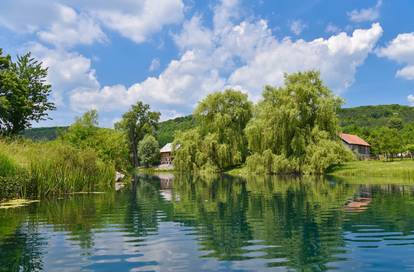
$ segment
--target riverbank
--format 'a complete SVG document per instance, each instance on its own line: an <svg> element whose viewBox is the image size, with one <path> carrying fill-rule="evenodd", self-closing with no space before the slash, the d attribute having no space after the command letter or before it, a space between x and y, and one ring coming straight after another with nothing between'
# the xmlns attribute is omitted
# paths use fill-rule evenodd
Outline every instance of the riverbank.
<svg viewBox="0 0 414 272"><path fill-rule="evenodd" d="M330 169L327 174L331 176L338 177L372 177L397 178L414 180L414 160L407 160L384 161L357 161L344 163L340 165L335 166Z"/></svg>
<svg viewBox="0 0 414 272"><path fill-rule="evenodd" d="M140 174L148 174L165 173L173 173L175 172L173 168L168 168L150 167L139 167L135 169L135 173Z"/></svg>
<svg viewBox="0 0 414 272"><path fill-rule="evenodd" d="M327 175L349 183L360 184L389 184L390 182L394 184L412 184L414 181L414 160L407 160L398 160L386 162L382 161L356 161L344 163L333 167L325 174ZM247 175L247 170L245 166L242 166L230 169L224 173L232 176L243 177Z"/></svg>

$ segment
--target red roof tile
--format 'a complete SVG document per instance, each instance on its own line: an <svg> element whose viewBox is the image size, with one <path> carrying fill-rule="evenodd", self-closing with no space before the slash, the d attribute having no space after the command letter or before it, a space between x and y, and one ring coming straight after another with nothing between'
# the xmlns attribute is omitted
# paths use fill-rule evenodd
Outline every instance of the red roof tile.
<svg viewBox="0 0 414 272"><path fill-rule="evenodd" d="M341 133L340 136L342 140L349 144L359 145L366 146L371 146L368 143L356 135Z"/></svg>

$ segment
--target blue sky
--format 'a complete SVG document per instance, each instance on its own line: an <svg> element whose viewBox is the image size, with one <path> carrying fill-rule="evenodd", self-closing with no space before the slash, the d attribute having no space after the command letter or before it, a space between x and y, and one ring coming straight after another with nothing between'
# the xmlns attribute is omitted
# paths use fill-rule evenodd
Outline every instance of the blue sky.
<svg viewBox="0 0 414 272"><path fill-rule="evenodd" d="M48 79L53 87L52 97L58 108L51 114L53 120L44 121L34 126L67 125L88 109L95 108L100 112L100 125L111 127L130 106L138 100L150 104L153 109L162 112L162 120L191 113L197 102L209 93L227 88L239 89L247 93L253 101L259 100L264 84L283 85L283 74L302 70L317 69L328 86L337 94L345 98L347 107L363 105L398 103L414 106L414 21L412 17L414 2L409 0L338 0L334 1L310 0L249 1L245 0L200 1L190 0L123 0L117 1L79 0L3 0L0 12L0 46L4 52L14 56L29 51L49 68Z"/></svg>

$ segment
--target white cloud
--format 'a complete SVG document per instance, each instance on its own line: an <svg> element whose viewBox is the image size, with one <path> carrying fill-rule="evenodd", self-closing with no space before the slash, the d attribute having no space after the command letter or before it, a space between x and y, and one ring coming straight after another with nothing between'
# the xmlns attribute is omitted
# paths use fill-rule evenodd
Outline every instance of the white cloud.
<svg viewBox="0 0 414 272"><path fill-rule="evenodd" d="M53 97L59 105L65 105L65 99L69 99L71 109L79 112L95 108L104 112L114 112L123 111L139 99L151 105L153 109L162 112L163 118L174 117L191 112L196 103L209 93L229 87L245 90L253 100L259 99L264 84L279 85L283 84L283 74L310 69L320 70L322 77L330 88L338 93L344 90L352 84L357 69L373 49L383 30L379 24L373 24L369 29L357 29L350 35L343 33L336 34L327 39L321 38L309 41L275 38L265 20L242 20L237 0L223 0L221 4L215 7L212 27L204 25L199 14L184 22L181 31L172 37L180 51L178 58L171 61L157 77L150 77L129 87L122 85L100 86L90 60L78 53L69 51L69 47L80 43L87 44L105 40L101 25L115 30L136 42L143 42L165 25L178 22L182 19L183 5L181 0L143 1L88 1L76 2L76 7L62 0L60 15L40 24L33 19L33 31L42 41L57 45L52 49L38 43L29 44L29 49L50 68L48 80L53 84ZM158 63L155 58L150 68L155 69ZM66 37L64 31L69 31Z"/></svg>
<svg viewBox="0 0 414 272"><path fill-rule="evenodd" d="M158 70L160 67L160 60L157 58L156 58L152 60L149 68L149 71L152 71L150 72Z"/></svg>
<svg viewBox="0 0 414 272"><path fill-rule="evenodd" d="M249 63L233 72L229 80L230 83L242 86L250 90L258 90L263 83L276 84L281 84L283 80L283 74L303 70L315 69L320 71L322 77L329 87L333 88L336 92L340 92L347 88L353 83L356 70L358 66L362 64L367 56L372 50L382 33L382 29L379 24L373 24L371 28L366 30L355 30L351 37L344 33L332 36L328 39L318 39L308 42L302 40L294 41L287 39L280 41L273 40L271 44L259 51Z"/></svg>
<svg viewBox="0 0 414 272"><path fill-rule="evenodd" d="M49 25L56 20L59 20L58 7L50 1L37 1L15 0L4 0L1 2L0 15L0 26L2 26L19 33L25 32L32 33L40 29Z"/></svg>
<svg viewBox="0 0 414 272"><path fill-rule="evenodd" d="M385 47L378 49L377 54L381 57L385 57L398 63L405 65L404 67L396 72L396 76L410 80L414 80L414 33L404 33L400 34L395 38Z"/></svg>
<svg viewBox="0 0 414 272"><path fill-rule="evenodd" d="M410 105L413 106L414 106L414 95L411 94L407 96L407 99Z"/></svg>
<svg viewBox="0 0 414 272"><path fill-rule="evenodd" d="M307 27L307 25L300 20L295 20L290 23L290 30L296 35L300 35Z"/></svg>
<svg viewBox="0 0 414 272"><path fill-rule="evenodd" d="M197 48L203 50L208 49L212 47L214 42L213 39L213 34L211 30L206 28L202 26L201 21L201 17L197 16L193 16L189 21L184 22L182 30L180 35L174 35L175 42L179 48L183 51L190 49Z"/></svg>
<svg viewBox="0 0 414 272"><path fill-rule="evenodd" d="M156 1L150 0L143 0L139 1L135 1L136 5L132 6L132 10L128 11L123 10L99 8L92 13L100 20L102 24L109 28L118 32L123 36L137 43L145 42L151 34L159 31L166 25L177 23L181 21L184 17L183 13L184 5L181 0L160 0Z"/></svg>
<svg viewBox="0 0 414 272"><path fill-rule="evenodd" d="M342 31L341 30L338 26L337 26L331 23L330 23L326 26L325 31L325 32L330 33L336 34Z"/></svg>
<svg viewBox="0 0 414 272"><path fill-rule="evenodd" d="M214 23L211 28L202 25L200 16L196 16L185 23L181 33L174 36L176 42L181 51L181 55L178 59L171 61L164 71L157 77L150 77L143 81L132 85L128 88L122 85L108 86L101 89L76 90L71 97L71 104L78 110L86 110L92 105L102 110L110 111L127 107L139 99L151 105L154 109L173 116L189 113L200 99L209 93L229 87L237 88L248 92L252 99L257 99L260 95L265 84L279 85L283 84L283 74L310 69L320 70L322 77L331 88L338 92L343 91L353 83L356 70L364 61L367 56L371 53L382 33L382 27L378 24L374 24L368 29L357 29L350 36L345 33L334 35L327 39L322 38L309 41L285 39L279 40L273 36L265 20L252 21L239 19L230 10L237 10L237 1L226 1L220 6L215 8ZM207 37L201 41L192 37L190 33L196 33L196 37Z"/></svg>
<svg viewBox="0 0 414 272"><path fill-rule="evenodd" d="M382 0L378 0L375 6L370 8L355 10L352 11L347 13L348 16L351 21L357 23L368 21L372 22L373 21L377 20L380 16L380 9L382 5Z"/></svg>
<svg viewBox="0 0 414 272"><path fill-rule="evenodd" d="M0 25L16 32L39 33L39 38L44 41L60 45L73 45L79 43L90 44L96 41L102 41L105 37L100 26L105 26L110 29L135 42L140 43L146 41L152 34L161 30L164 26L181 22L184 17L184 5L182 0L141 0L137 1L125 0L110 0L104 1L92 0L88 1L52 0L33 1L21 0L2 0L0 11Z"/></svg>
<svg viewBox="0 0 414 272"><path fill-rule="evenodd" d="M64 106L64 94L76 88L99 88L99 83L96 78L95 71L91 67L91 61L78 53L70 52L60 49L50 49L38 43L32 43L27 46L27 50L32 52L35 57L42 61L45 67L49 67L47 80L52 84L53 93L52 94L53 99L58 106Z"/></svg>
<svg viewBox="0 0 414 272"><path fill-rule="evenodd" d="M410 80L414 80L414 65L410 65L412 66L406 66L403 68L397 71L396 76L402 78Z"/></svg>
<svg viewBox="0 0 414 272"><path fill-rule="evenodd" d="M57 11L59 15L59 19L52 23L48 29L37 32L38 37L42 41L59 46L72 46L78 44L93 44L95 41L102 42L107 39L97 22L86 14L77 14L75 10L67 6L58 4L57 7Z"/></svg>

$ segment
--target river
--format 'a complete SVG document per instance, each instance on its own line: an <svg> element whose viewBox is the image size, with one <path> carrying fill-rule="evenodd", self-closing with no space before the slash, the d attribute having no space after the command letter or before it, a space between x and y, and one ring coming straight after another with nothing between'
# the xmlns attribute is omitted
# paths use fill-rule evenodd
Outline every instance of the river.
<svg viewBox="0 0 414 272"><path fill-rule="evenodd" d="M75 195L58 199L44 200L24 207L0 210L0 271L302 271L349 270L364 271L395 271L414 270L414 186L400 185L394 181L389 185L366 185L362 178L360 184L328 179L281 179L273 177L257 177L246 180L227 177L180 177L164 174L159 177L140 177L135 185L120 192L86 195Z"/></svg>

